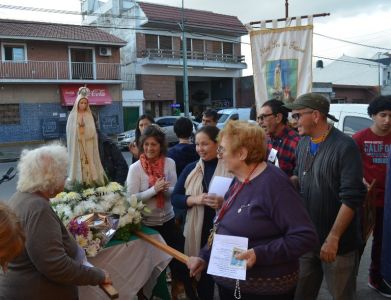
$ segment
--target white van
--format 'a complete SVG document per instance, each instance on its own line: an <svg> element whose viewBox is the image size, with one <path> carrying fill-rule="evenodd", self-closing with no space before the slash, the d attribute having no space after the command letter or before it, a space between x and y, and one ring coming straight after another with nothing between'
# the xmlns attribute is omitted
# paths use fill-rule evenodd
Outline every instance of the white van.
<svg viewBox="0 0 391 300"><path fill-rule="evenodd" d="M359 131L363 129L367 128L371 126L373 122L369 116L367 112L368 104L331 104L329 113L334 116L340 121L336 122L333 122L329 120L334 126L346 134L350 136Z"/></svg>
<svg viewBox="0 0 391 300"><path fill-rule="evenodd" d="M249 121L250 119L250 114L251 108L227 108L229 109L225 109L218 111L218 117L217 128L222 129L229 120L236 120Z"/></svg>

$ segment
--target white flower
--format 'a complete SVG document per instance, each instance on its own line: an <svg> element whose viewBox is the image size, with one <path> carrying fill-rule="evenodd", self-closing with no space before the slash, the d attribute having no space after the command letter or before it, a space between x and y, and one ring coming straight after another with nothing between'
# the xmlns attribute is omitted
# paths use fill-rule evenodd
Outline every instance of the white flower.
<svg viewBox="0 0 391 300"><path fill-rule="evenodd" d="M60 204L54 207L55 210L60 217L62 217L62 221L66 224L74 217L74 214L69 206L65 204Z"/></svg>
<svg viewBox="0 0 391 300"><path fill-rule="evenodd" d="M138 205L138 201L136 195L134 195L134 194L130 196L129 202L131 207L136 208Z"/></svg>
<svg viewBox="0 0 391 300"><path fill-rule="evenodd" d="M121 203L122 204L118 204L112 209L112 213L117 214L119 214L121 216L125 214L126 212L126 207Z"/></svg>
<svg viewBox="0 0 391 300"><path fill-rule="evenodd" d="M105 194L105 193L109 192L107 188L105 187L98 187L97 189L96 187L96 192L101 194Z"/></svg>
<svg viewBox="0 0 391 300"><path fill-rule="evenodd" d="M112 192L118 192L123 190L123 188L119 183L115 182L111 182L106 186L107 190L107 191Z"/></svg>
<svg viewBox="0 0 391 300"><path fill-rule="evenodd" d="M119 223L119 227L122 227L128 224L131 224L133 220L133 218L130 214L126 214L126 215L120 217Z"/></svg>
<svg viewBox="0 0 391 300"><path fill-rule="evenodd" d="M69 192L64 198L66 199L64 200L73 201L80 201L81 199L81 198L80 194L79 194L75 192Z"/></svg>
<svg viewBox="0 0 391 300"><path fill-rule="evenodd" d="M145 205L144 203L140 201L137 206L137 210L141 210L139 211L144 210L142 209L146 206Z"/></svg>
<svg viewBox="0 0 391 300"><path fill-rule="evenodd" d="M97 206L95 202L90 200L86 201L85 202L85 206L87 211L91 213L96 212L97 210Z"/></svg>
<svg viewBox="0 0 391 300"><path fill-rule="evenodd" d="M76 239L75 237L77 243L83 248L87 247L88 245L88 240L82 235L76 235Z"/></svg>
<svg viewBox="0 0 391 300"><path fill-rule="evenodd" d="M55 197L50 199L51 204L54 205L64 202L65 202L66 197L67 193L66 192L62 192L58 194Z"/></svg>
<svg viewBox="0 0 391 300"><path fill-rule="evenodd" d="M74 212L76 216L80 216L85 214L89 212L88 211L85 204L85 201L80 202L78 205L77 204L74 208Z"/></svg>
<svg viewBox="0 0 391 300"><path fill-rule="evenodd" d="M87 198L93 195L95 195L95 190L93 188L89 188L89 189L84 190L82 194L83 194L83 197Z"/></svg>
<svg viewBox="0 0 391 300"><path fill-rule="evenodd" d="M142 217L140 213L141 212L136 211L133 216L133 223L136 224L140 223L142 219Z"/></svg>
<svg viewBox="0 0 391 300"><path fill-rule="evenodd" d="M86 253L88 257L95 257L97 255L98 251L99 248L94 244L90 244L86 249Z"/></svg>

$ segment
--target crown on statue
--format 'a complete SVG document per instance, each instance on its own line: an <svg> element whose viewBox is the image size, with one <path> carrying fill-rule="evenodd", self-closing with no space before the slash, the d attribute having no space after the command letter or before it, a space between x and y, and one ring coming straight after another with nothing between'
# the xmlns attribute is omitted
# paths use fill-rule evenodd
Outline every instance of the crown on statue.
<svg viewBox="0 0 391 300"><path fill-rule="evenodd" d="M90 91L87 87L83 86L85 87L80 87L78 91L78 95L82 96L80 97L83 98L87 98L87 97L90 92Z"/></svg>

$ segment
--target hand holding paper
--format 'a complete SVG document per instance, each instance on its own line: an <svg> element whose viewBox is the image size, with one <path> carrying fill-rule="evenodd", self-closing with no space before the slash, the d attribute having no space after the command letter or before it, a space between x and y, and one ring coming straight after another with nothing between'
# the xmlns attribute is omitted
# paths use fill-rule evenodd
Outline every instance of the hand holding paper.
<svg viewBox="0 0 391 300"><path fill-rule="evenodd" d="M225 194L228 190L233 179L233 178L218 176L214 176L209 186L209 188L208 193L212 194L216 194L218 196L224 197Z"/></svg>
<svg viewBox="0 0 391 300"><path fill-rule="evenodd" d="M247 269L249 269L253 267L253 266L256 262L256 255L254 249L248 249L250 250L246 251L240 253L236 255L236 258L239 260L246 260L247 262Z"/></svg>
<svg viewBox="0 0 391 300"><path fill-rule="evenodd" d="M241 260L237 259L238 255L243 252L246 253L251 251L247 251L248 245L248 238L242 237L225 235L215 234L214 236L212 249L207 272L208 274L220 276L235 279L246 280L246 260Z"/></svg>

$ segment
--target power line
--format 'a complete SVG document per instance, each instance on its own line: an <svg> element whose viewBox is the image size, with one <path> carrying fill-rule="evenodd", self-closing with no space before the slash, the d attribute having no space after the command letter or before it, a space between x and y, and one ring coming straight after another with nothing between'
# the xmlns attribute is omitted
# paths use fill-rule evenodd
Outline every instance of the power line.
<svg viewBox="0 0 391 300"><path fill-rule="evenodd" d="M41 8L29 7L10 5L6 5L0 4L0 8L22 10L40 12L55 13L76 15L87 16L76 11L62 10ZM153 28L142 28L119 26L114 26L94 24L92 25L83 25L81 26L90 27L108 29L132 30L155 31L157 30ZM391 51L390 48L379 47L350 41L338 38L333 37L318 33L313 33L316 35L335 40L346 43L352 44L369 48ZM229 39L230 38L223 38L220 36L200 33L188 31L188 33L192 34L195 36L208 37L217 39L238 44L251 45L251 43ZM371 64L356 62L349 61L336 58L332 58L321 56L313 55L313 57L323 59L335 61L347 62L348 63L372 66ZM182 31L178 30L159 29L159 31L167 32L172 33L179 33ZM141 19L145 20L147 18L139 17L120 17L123 19ZM102 16L102 14L96 13L92 13L87 15L88 16ZM37 22L31 21L21 21L28 24L36 23ZM111 17L115 17L112 15L105 15ZM2 20L3 23L8 21ZM12 19L7 22L12 22Z"/></svg>
<svg viewBox="0 0 391 300"><path fill-rule="evenodd" d="M342 42L343 42L360 46L369 48L378 49L382 50L391 51L391 48L377 47L378 46L368 45L364 44L350 41L325 35L324 34L314 33L314 35L316 35L331 39L336 40Z"/></svg>
<svg viewBox="0 0 391 300"><path fill-rule="evenodd" d="M378 66L380 63L373 62L375 63L373 64L361 62L355 62L347 60L341 59L331 58L320 56L313 55L313 57L323 59L329 60L338 61L349 63L356 64L364 65L372 67L378 67Z"/></svg>
<svg viewBox="0 0 391 300"><path fill-rule="evenodd" d="M10 5L0 4L0 9L20 10L25 11L41 12L63 14L81 16L106 16L116 18L126 19L147 20L147 18L143 17L117 16L107 12L103 13L82 13L79 11L72 11L66 10L50 9L46 8L30 7L22 6Z"/></svg>
<svg viewBox="0 0 391 300"><path fill-rule="evenodd" d="M100 16L103 14L97 13L92 13L86 14L75 11L64 10L52 9L32 7L21 6L11 5L0 4L0 8L7 9L20 10L40 12L66 14L84 16ZM364 44L346 40L314 32L314 35L316 35L330 39L359 46L376 49L391 51L391 48L379 47L371 45ZM105 16L116 18L116 17L124 19L137 19L148 20L144 17L116 16L111 14L107 15ZM103 26L99 25L99 27L105 28L120 29L131 29L138 30L135 28L123 27ZM231 41L236 43L238 41ZM176 32L175 30L170 32Z"/></svg>

